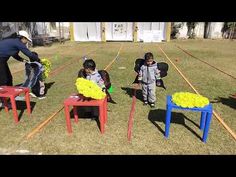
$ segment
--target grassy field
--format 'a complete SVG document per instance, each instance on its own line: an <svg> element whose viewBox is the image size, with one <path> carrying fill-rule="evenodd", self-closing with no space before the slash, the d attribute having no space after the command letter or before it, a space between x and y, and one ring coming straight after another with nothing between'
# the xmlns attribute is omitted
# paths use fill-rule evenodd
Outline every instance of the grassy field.
<svg viewBox="0 0 236 177"><path fill-rule="evenodd" d="M7 154L123 154L236 154L236 141L213 116L207 143L201 141L202 133L199 128L200 113L183 111L173 111L170 136L167 140L163 135L165 126L166 95L181 91L193 91L158 48L161 47L169 57L188 79L199 93L209 98L212 103L214 109L231 129L236 133L236 100L229 97L236 92L236 83L234 79L195 59L180 50L177 45L187 50L195 56L236 77L235 41L221 40L186 40L184 41L173 41L166 43L131 43L127 42L93 43L83 43L67 42L63 44L54 44L50 47L39 47L31 49L37 52L41 58L49 58L52 63L52 74L46 81L47 89L47 98L43 100L31 98L32 116L28 117L26 111L19 113L21 118L18 125L14 124L12 111L7 115L4 110L0 110L0 154ZM96 121L82 117L77 124L72 120L73 134L68 135L65 121L64 110L60 111L50 122L30 139L26 139L27 135L42 122L63 107L63 100L76 91L75 82L78 70L82 67L82 57L86 55L95 60L98 68L103 70L116 56L122 44L122 48L117 59L108 71L114 88L112 95L117 104L108 104L108 119L105 129L105 134L101 134ZM127 128L132 99L132 82L135 76L133 69L135 59L142 57L147 51L152 51L157 61L167 62L170 66L168 76L163 79L168 90L157 88L157 108L153 110L142 104L141 90L137 91L137 100L131 142L127 141ZM24 80L24 65L10 58L9 63L14 79L14 84L21 84ZM66 68L56 71L58 67L68 64ZM19 109L26 106L18 102Z"/></svg>

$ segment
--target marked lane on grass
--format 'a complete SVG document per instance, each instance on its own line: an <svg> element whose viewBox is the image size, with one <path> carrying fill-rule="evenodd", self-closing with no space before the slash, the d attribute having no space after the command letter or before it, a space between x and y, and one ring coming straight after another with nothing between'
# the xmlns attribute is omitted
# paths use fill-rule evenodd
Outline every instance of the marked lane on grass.
<svg viewBox="0 0 236 177"><path fill-rule="evenodd" d="M53 71L48 75L53 76L57 74L61 71L65 69L65 68L73 63L75 63L73 62L79 60L76 58L74 59L73 59L69 61L65 64L62 64L64 65L57 67L59 68L54 69L54 71ZM79 57L79 59L83 58L85 56L93 53L99 49L103 47L99 47L98 49L92 51L85 55Z"/></svg>
<svg viewBox="0 0 236 177"><path fill-rule="evenodd" d="M158 46L161 51L169 61L174 67L178 72L184 79L195 92L196 93L200 95L199 93L188 80L178 68L171 60L163 50L160 46ZM217 113L213 110L213 114L216 118L223 126L230 134L234 139L235 141L236 139L236 135L234 131L229 127Z"/></svg>
<svg viewBox="0 0 236 177"><path fill-rule="evenodd" d="M139 85L135 85L133 88L133 94L132 99L131 108L129 116L128 124L127 137L129 142L131 141L132 131L134 119L134 116L136 104L137 97L136 96L137 89L141 88L140 87ZM139 59L141 55L141 53L145 52L144 51L143 46L142 48L140 43L139 47L142 49L140 50L139 51ZM135 79L137 76L136 74Z"/></svg>
<svg viewBox="0 0 236 177"><path fill-rule="evenodd" d="M57 114L62 110L63 110L64 106L63 106L56 111L54 113L41 123L28 134L27 133L26 138L27 140L31 138L44 127L55 117L56 117ZM104 69L105 70L106 70L110 69L111 65L115 62L118 57L123 46L123 43L122 43L116 56Z"/></svg>
<svg viewBox="0 0 236 177"><path fill-rule="evenodd" d="M134 117L136 102L137 98L136 97L136 92L137 88L136 87L133 89L132 104L129 117L128 124L128 128L127 133L128 141L132 140L131 139L132 130Z"/></svg>
<svg viewBox="0 0 236 177"><path fill-rule="evenodd" d="M117 59L123 46L123 44L122 42L119 50L116 56L104 69L105 70L111 69L110 68L111 66Z"/></svg>
<svg viewBox="0 0 236 177"><path fill-rule="evenodd" d="M50 122L48 121L51 121L53 117L54 117L65 107L62 107L55 112L49 117L41 123L27 135L26 139L29 139L30 138L36 133L40 130L48 123Z"/></svg>
<svg viewBox="0 0 236 177"><path fill-rule="evenodd" d="M230 76L231 78L236 79L236 77L235 77L230 74L229 74L222 70L216 67L201 59L200 59L197 57L193 55L185 49L184 49L177 45L175 45L175 46L188 55L202 62L215 69L226 75Z"/></svg>

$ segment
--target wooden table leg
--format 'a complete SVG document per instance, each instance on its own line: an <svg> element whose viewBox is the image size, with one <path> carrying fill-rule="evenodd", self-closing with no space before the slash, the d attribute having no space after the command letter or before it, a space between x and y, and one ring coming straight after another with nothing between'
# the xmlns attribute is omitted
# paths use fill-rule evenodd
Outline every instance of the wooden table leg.
<svg viewBox="0 0 236 177"><path fill-rule="evenodd" d="M25 93L25 100L26 102L28 115L30 116L31 112L30 100L29 91L28 91L26 92Z"/></svg>
<svg viewBox="0 0 236 177"><path fill-rule="evenodd" d="M104 116L104 109L103 105L99 105L99 114L100 126L100 130L103 135L104 131L104 120L105 122L104 118L105 114Z"/></svg>
<svg viewBox="0 0 236 177"><path fill-rule="evenodd" d="M17 109L16 105L15 98L14 96L10 96L10 99L12 107L14 117L15 123L18 123L18 116Z"/></svg>
<svg viewBox="0 0 236 177"><path fill-rule="evenodd" d="M78 121L78 117L77 106L73 106L73 110L75 122L77 123Z"/></svg>
<svg viewBox="0 0 236 177"><path fill-rule="evenodd" d="M65 114L66 118L66 122L68 133L72 133L72 129L71 124L69 110L69 106L65 104L64 107Z"/></svg>
<svg viewBox="0 0 236 177"><path fill-rule="evenodd" d="M3 101L4 107L6 112L9 113L8 105L7 100L6 96L5 98L4 96Z"/></svg>

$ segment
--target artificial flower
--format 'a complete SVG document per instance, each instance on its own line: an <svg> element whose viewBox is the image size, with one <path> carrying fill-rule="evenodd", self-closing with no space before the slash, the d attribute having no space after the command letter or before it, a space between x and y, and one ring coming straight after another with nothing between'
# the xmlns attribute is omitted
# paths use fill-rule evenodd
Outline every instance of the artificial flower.
<svg viewBox="0 0 236 177"><path fill-rule="evenodd" d="M96 99L101 99L105 98L106 95L98 85L92 81L82 78L79 78L77 79L75 84L79 93L80 94L81 94L86 97Z"/></svg>
<svg viewBox="0 0 236 177"><path fill-rule="evenodd" d="M51 70L51 63L48 59L44 58L42 60L41 58L41 63L43 66L44 70L42 74L42 78L44 81L47 77L48 79L49 74Z"/></svg>
<svg viewBox="0 0 236 177"><path fill-rule="evenodd" d="M172 103L173 101L176 105L186 108L203 107L204 107L209 104L209 102L208 98L205 97L197 94L186 92L177 92L172 95Z"/></svg>

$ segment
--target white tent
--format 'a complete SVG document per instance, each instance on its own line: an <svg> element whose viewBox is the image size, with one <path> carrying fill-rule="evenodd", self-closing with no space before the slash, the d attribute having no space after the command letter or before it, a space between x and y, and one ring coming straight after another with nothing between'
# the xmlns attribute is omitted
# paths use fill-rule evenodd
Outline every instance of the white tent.
<svg viewBox="0 0 236 177"><path fill-rule="evenodd" d="M105 24L105 36L107 41L133 41L133 23L131 22L108 22L106 23Z"/></svg>
<svg viewBox="0 0 236 177"><path fill-rule="evenodd" d="M164 22L138 22L137 25L138 29L137 34L137 41L157 42L161 42L162 40L166 40L166 23Z"/></svg>
<svg viewBox="0 0 236 177"><path fill-rule="evenodd" d="M73 23L74 39L76 41L101 41L101 22L75 22L77 23Z"/></svg>
<svg viewBox="0 0 236 177"><path fill-rule="evenodd" d="M209 38L213 39L218 38L222 38L222 30L224 23L225 22L212 22L211 24L210 22L210 27L209 31L210 29L209 34Z"/></svg>

